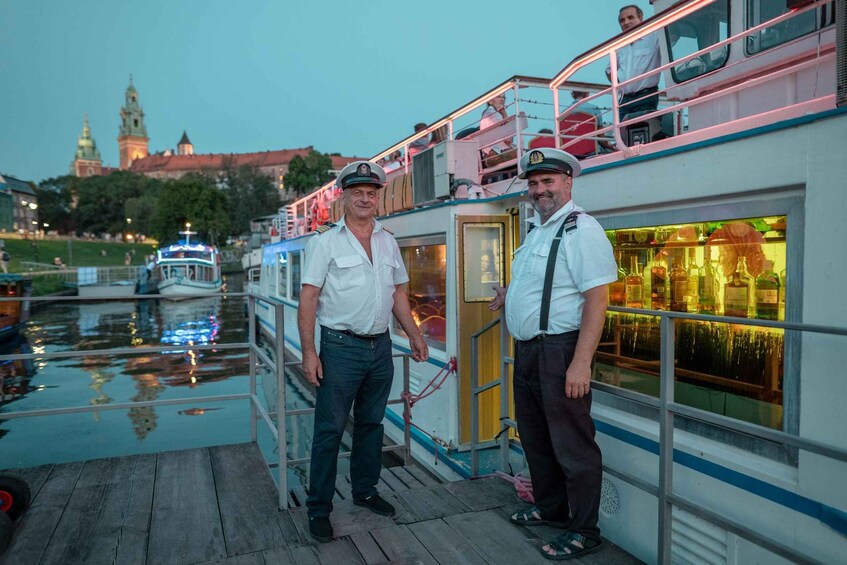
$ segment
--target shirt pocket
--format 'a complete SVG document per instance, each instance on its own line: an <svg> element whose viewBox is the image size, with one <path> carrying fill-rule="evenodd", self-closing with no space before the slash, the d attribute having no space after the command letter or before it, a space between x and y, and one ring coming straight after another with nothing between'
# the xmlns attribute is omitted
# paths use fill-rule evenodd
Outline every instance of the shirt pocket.
<svg viewBox="0 0 847 565"><path fill-rule="evenodd" d="M337 268L337 287L340 291L352 289L363 285L365 280L364 271L364 267L362 257L358 255L350 255L335 258L335 264Z"/></svg>
<svg viewBox="0 0 847 565"><path fill-rule="evenodd" d="M550 251L549 247L546 246L537 248L531 250L528 259L530 263L529 268L530 272L535 275L542 275L546 272L548 259Z"/></svg>
<svg viewBox="0 0 847 565"><path fill-rule="evenodd" d="M393 254L391 255L383 256L380 260L380 283L393 289L395 285L394 281L395 279L395 273L399 266Z"/></svg>

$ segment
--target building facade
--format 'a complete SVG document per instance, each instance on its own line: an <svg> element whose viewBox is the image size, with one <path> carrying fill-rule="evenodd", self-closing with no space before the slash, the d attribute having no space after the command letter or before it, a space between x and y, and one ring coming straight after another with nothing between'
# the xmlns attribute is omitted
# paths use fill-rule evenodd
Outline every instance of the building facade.
<svg viewBox="0 0 847 565"><path fill-rule="evenodd" d="M11 225L0 225L0 229L7 231L14 231L20 234L33 233L39 231L38 212L38 200L37 195L30 183L8 175L0 175L0 192L10 196L12 200L4 199L6 206L11 206Z"/></svg>
<svg viewBox="0 0 847 565"><path fill-rule="evenodd" d="M119 169L128 171L134 161L147 157L149 140L144 119L145 114L138 101L138 93L130 76L130 83L125 92L125 104L121 109L121 122L118 139L119 149Z"/></svg>
<svg viewBox="0 0 847 565"><path fill-rule="evenodd" d="M101 155L91 134L87 113L84 118L83 130L77 141L77 147L74 159L70 165L70 174L80 177L100 176L103 172Z"/></svg>

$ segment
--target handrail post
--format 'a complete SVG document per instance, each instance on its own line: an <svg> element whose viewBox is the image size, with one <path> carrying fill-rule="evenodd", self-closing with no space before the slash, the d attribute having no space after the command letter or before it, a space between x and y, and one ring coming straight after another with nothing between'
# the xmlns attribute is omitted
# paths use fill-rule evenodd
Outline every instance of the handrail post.
<svg viewBox="0 0 847 565"><path fill-rule="evenodd" d="M513 88L514 93L515 115L516 145L516 151L515 156L519 163L523 153L523 140L522 131L520 127L520 105L519 107L520 94L518 81L515 80Z"/></svg>
<svg viewBox="0 0 847 565"><path fill-rule="evenodd" d="M411 464L411 410L408 396L410 387L410 363L409 356L403 355L403 374L404 384L403 388L404 392L403 398L404 420L406 425L404 427L404 441L405 445L404 454L404 465L407 466Z"/></svg>
<svg viewBox="0 0 847 565"><path fill-rule="evenodd" d="M559 88L555 87L553 90L553 97L554 119L553 129L554 133L554 147L560 150L561 146L559 118Z"/></svg>
<svg viewBox="0 0 847 565"><path fill-rule="evenodd" d="M278 303L275 305L275 325L274 330L277 391L277 420L279 491L279 498L278 502L280 510L285 510L287 506L288 491L287 486L287 449L286 426L286 410L285 374L284 319L283 305Z"/></svg>
<svg viewBox="0 0 847 565"><path fill-rule="evenodd" d="M470 424L471 434L471 475L476 476L479 472L479 455L478 451L479 433L478 413L479 411L477 387L478 389L478 337L474 335L471 339L470 358L470 387L471 397L470 416L471 420Z"/></svg>
<svg viewBox="0 0 847 565"><path fill-rule="evenodd" d="M505 420L509 418L509 404L508 369L508 364L506 360L509 342L509 334L506 326L504 310L501 308L500 319L500 364L501 368L500 373L500 448L500 466L502 471L505 472L509 469L509 455L510 435L509 426L505 424Z"/></svg>
<svg viewBox="0 0 847 565"><path fill-rule="evenodd" d="M665 564L671 563L672 526L672 505L670 501L673 491L674 414L669 409L669 404L674 402L675 368L675 319L662 314L660 321L660 396L659 429L660 450L659 455L659 476L658 507L659 529L657 562Z"/></svg>
<svg viewBox="0 0 847 565"><path fill-rule="evenodd" d="M256 407L253 399L257 396L256 369L257 360L256 349L257 345L255 337L256 333L255 308L255 298L253 294L249 294L247 298L248 304L248 319L249 367L250 389L251 398L250 403L250 435L252 443L257 443L257 414Z"/></svg>

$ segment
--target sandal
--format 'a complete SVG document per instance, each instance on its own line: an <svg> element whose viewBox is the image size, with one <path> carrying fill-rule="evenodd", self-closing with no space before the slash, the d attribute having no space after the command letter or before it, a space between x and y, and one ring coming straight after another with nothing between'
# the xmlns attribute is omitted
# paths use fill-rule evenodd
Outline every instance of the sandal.
<svg viewBox="0 0 847 565"><path fill-rule="evenodd" d="M543 546L540 550L541 555L546 558L552 560L565 560L576 559L601 550L603 546L602 540L594 540L572 531L569 531L561 536ZM555 553L548 553L550 549Z"/></svg>
<svg viewBox="0 0 847 565"><path fill-rule="evenodd" d="M547 520L542 517L540 509L535 506L531 506L521 511L512 514L509 519L513 523L526 526L546 525L556 527L565 527L564 523L555 521Z"/></svg>

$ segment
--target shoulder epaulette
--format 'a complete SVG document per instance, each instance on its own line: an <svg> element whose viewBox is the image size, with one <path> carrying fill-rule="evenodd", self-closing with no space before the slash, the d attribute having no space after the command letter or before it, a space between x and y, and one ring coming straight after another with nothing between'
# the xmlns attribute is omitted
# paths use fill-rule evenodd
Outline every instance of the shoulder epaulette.
<svg viewBox="0 0 847 565"><path fill-rule="evenodd" d="M327 231L328 231L334 227L338 224L332 223L329 224L327 224L321 225L316 227L314 231L319 234L323 233Z"/></svg>
<svg viewBox="0 0 847 565"><path fill-rule="evenodd" d="M577 228L577 222L578 216L582 213L579 211L572 211L565 219L564 224L565 232L569 233Z"/></svg>
<svg viewBox="0 0 847 565"><path fill-rule="evenodd" d="M382 226L382 229L387 232L393 236L394 234L394 232L384 226Z"/></svg>

